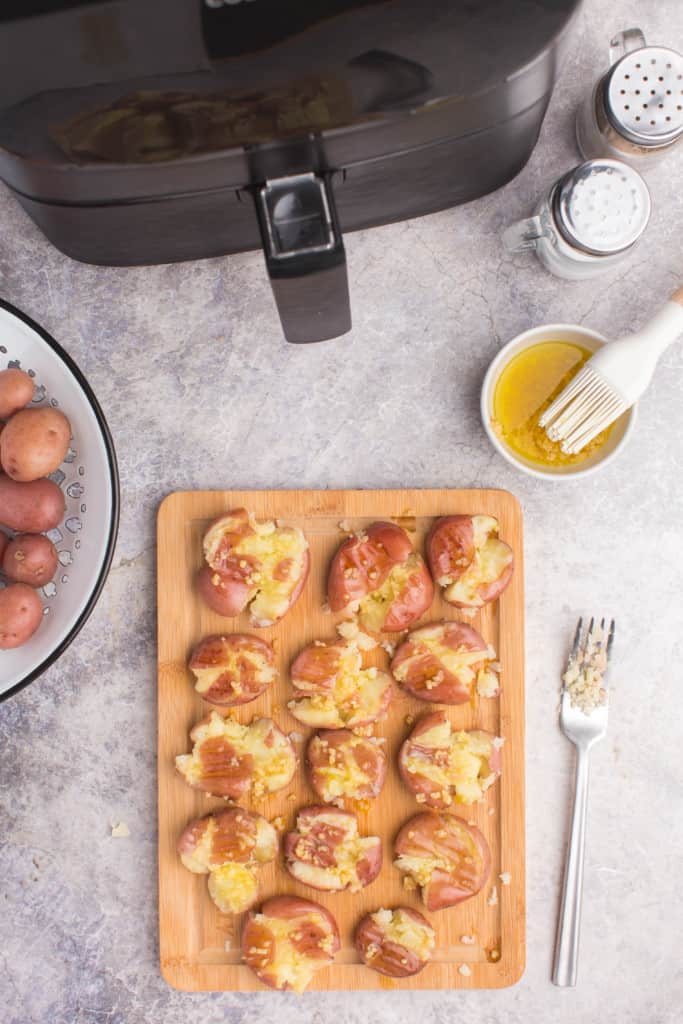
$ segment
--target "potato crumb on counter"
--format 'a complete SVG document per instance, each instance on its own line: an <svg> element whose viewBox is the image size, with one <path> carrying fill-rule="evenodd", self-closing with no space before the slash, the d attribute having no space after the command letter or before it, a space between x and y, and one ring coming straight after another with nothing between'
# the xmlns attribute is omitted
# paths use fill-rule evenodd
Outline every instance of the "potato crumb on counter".
<svg viewBox="0 0 683 1024"><path fill-rule="evenodd" d="M509 886L511 881L511 874L508 872L504 872L499 874L499 878L501 882L504 886Z"/></svg>
<svg viewBox="0 0 683 1024"><path fill-rule="evenodd" d="M461 943L467 945L475 945L475 937L472 935L463 935L459 938Z"/></svg>
<svg viewBox="0 0 683 1024"><path fill-rule="evenodd" d="M111 836L115 838L126 838L130 836L130 831L128 825L124 822L119 822L111 825Z"/></svg>
<svg viewBox="0 0 683 1024"><path fill-rule="evenodd" d="M496 906L498 903L498 891L497 886L494 885L488 898L486 902L488 906Z"/></svg>
<svg viewBox="0 0 683 1024"><path fill-rule="evenodd" d="M471 969L468 965L463 963L459 966L458 970L461 975L468 978L471 974Z"/></svg>
<svg viewBox="0 0 683 1024"><path fill-rule="evenodd" d="M584 649L579 649L577 655L570 658L567 669L562 678L565 691L569 696L571 705L589 715L597 708L604 705L607 699L607 694L603 684L604 676L607 666L607 657L604 630L597 626L593 631Z"/></svg>

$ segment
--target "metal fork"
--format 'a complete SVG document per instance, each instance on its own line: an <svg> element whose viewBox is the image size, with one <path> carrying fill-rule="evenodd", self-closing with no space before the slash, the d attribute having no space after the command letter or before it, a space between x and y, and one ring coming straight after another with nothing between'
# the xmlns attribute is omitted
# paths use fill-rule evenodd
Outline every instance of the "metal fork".
<svg viewBox="0 0 683 1024"><path fill-rule="evenodd" d="M572 705L567 686L563 684L560 713L560 726L564 734L576 747L575 787L571 826L566 858L561 906L556 939L552 980L556 986L569 987L576 985L582 895L589 772L589 753L592 746L606 735L608 711L606 702L588 713ZM582 641L583 620L579 618L568 666L589 651L595 641L593 618ZM608 664L614 639L615 623L611 621L606 634L604 618L600 624L601 638L597 643L597 649L601 650L606 638L606 665ZM606 684L607 670L605 666L602 686Z"/></svg>

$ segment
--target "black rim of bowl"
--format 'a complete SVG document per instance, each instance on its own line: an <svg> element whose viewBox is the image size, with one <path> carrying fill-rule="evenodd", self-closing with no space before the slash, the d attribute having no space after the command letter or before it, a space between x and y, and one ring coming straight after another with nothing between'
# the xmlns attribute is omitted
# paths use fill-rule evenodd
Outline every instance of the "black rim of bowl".
<svg viewBox="0 0 683 1024"><path fill-rule="evenodd" d="M75 362L54 338L30 317L5 300L0 299L0 307L23 322L40 336L67 367L81 388L95 416L105 444L112 494L112 505L107 546L99 574L85 607L68 633L52 652L33 670L24 678L0 695L0 702L10 698L45 672L68 648L87 621L99 598L109 573L118 535L120 504L120 493L118 469L114 445L110 431L101 408L87 380Z"/></svg>

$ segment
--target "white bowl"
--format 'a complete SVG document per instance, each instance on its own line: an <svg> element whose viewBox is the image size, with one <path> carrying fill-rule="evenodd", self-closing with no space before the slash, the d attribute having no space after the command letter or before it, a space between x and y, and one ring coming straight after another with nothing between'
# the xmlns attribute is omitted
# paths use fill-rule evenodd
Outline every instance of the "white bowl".
<svg viewBox="0 0 683 1024"><path fill-rule="evenodd" d="M605 344L607 340L597 332L581 326L565 324L547 324L530 329L516 336L500 350L488 368L482 387L480 407L483 425L492 444L509 463L531 476L559 481L570 480L591 475L611 462L623 448L632 432L636 417L636 406L632 407L615 425L606 443L579 465L567 467L545 467L524 457L516 452L497 434L492 425L495 387L503 369L518 353L536 344L546 341L564 341L577 344L593 352Z"/></svg>
<svg viewBox="0 0 683 1024"><path fill-rule="evenodd" d="M64 520L58 528L47 534L58 550L59 564L53 582L38 591L44 606L44 620L32 638L20 648L0 652L0 700L9 696L36 678L64 652L84 624L96 603L109 570L117 536L119 507L119 483L114 448L106 422L95 397L78 367L50 335L20 311L0 299L0 369L18 365L34 377L37 389L33 404L53 404L64 411L72 425L72 442L66 460L52 477L65 491L66 509Z"/></svg>

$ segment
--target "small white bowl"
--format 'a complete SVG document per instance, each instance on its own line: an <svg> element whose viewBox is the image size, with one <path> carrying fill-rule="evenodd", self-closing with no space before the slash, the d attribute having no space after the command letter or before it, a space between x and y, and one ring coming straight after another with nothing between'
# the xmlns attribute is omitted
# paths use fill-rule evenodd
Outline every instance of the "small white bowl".
<svg viewBox="0 0 683 1024"><path fill-rule="evenodd" d="M611 462L624 447L633 430L636 417L636 405L627 411L615 425L606 443L583 462L573 467L545 467L518 454L497 434L492 425L495 387L503 369L518 353L534 345L547 341L563 341L577 344L593 352L606 343L607 339L589 328L567 324L546 324L528 330L515 337L501 349L491 363L484 378L481 394L481 414L484 427L491 443L508 462L529 475L544 479L569 480L587 476L601 469Z"/></svg>

